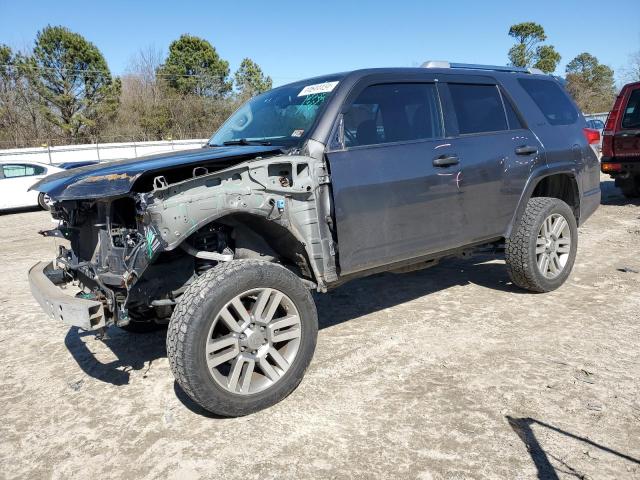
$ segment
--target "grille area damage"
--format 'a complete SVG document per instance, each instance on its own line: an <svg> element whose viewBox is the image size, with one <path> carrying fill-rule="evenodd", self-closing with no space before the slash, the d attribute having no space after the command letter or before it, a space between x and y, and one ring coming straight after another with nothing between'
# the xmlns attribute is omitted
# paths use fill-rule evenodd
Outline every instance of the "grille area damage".
<svg viewBox="0 0 640 480"><path fill-rule="evenodd" d="M329 193L321 180L327 176L323 163L306 156L281 155L272 157L175 166L162 171L140 173L124 194L110 195L111 190L101 185L106 182L130 181L130 173L89 174L80 181L84 187L90 184L104 193L80 199L68 199L69 193L79 191L71 184L61 189L62 193L52 207L52 216L60 222L58 228L40 233L67 239L71 247L60 246L52 275L77 283L82 291L80 297L103 305L105 320L101 325L126 325L132 320L152 316L158 321L167 320L178 299L189 284L219 262L235 259L259 257L282 263L294 271L312 287L323 289L326 282L335 276L335 265L327 262L323 252L333 249L333 241L320 231L318 218L329 214L321 199Z"/></svg>

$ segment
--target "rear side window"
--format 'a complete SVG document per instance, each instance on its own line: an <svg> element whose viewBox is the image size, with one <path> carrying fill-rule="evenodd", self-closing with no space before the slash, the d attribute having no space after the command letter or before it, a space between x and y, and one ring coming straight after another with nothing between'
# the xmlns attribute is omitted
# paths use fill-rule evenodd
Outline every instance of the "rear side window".
<svg viewBox="0 0 640 480"><path fill-rule="evenodd" d="M511 130L524 128L524 126L516 113L514 108L510 100L504 95L502 95L503 100L508 120L509 126Z"/></svg>
<svg viewBox="0 0 640 480"><path fill-rule="evenodd" d="M570 125L576 122L578 118L578 112L560 86L554 81L549 80L529 79L522 78L518 80L521 85L537 105L551 125Z"/></svg>
<svg viewBox="0 0 640 480"><path fill-rule="evenodd" d="M622 128L640 128L640 89L635 89L632 93L627 103L622 121Z"/></svg>
<svg viewBox="0 0 640 480"><path fill-rule="evenodd" d="M435 85L427 83L410 83L406 84L383 84L370 86L363 90L343 115L345 146L350 147L426 139L440 138L443 134L439 101Z"/></svg>
<svg viewBox="0 0 640 480"><path fill-rule="evenodd" d="M5 178L9 178L31 176L43 174L46 170L44 168L39 166L26 164L6 164L2 166L3 171L3 175Z"/></svg>
<svg viewBox="0 0 640 480"><path fill-rule="evenodd" d="M509 130L502 101L497 86L493 85L449 84L449 88L458 123L459 134L466 134Z"/></svg>

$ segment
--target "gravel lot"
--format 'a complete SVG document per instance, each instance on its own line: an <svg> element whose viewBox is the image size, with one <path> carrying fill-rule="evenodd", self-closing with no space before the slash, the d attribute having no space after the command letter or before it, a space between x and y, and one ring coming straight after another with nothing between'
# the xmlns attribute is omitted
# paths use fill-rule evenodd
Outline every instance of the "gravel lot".
<svg viewBox="0 0 640 480"><path fill-rule="evenodd" d="M603 176L603 205L581 230L576 268L564 288L542 296L523 292L510 285L502 261L486 257L447 262L429 270L401 275L386 274L356 281L317 299L321 328L316 356L300 387L283 402L259 414L237 419L214 418L199 409L175 386L166 358L164 332L136 336L112 327L105 342L46 318L30 295L25 272L34 262L53 257L55 240L40 237L35 231L51 226L47 212L12 213L0 216L2 271L0 289L0 478L127 478L136 479L245 478L386 478L452 479L473 478L640 478L640 202L628 202Z"/></svg>

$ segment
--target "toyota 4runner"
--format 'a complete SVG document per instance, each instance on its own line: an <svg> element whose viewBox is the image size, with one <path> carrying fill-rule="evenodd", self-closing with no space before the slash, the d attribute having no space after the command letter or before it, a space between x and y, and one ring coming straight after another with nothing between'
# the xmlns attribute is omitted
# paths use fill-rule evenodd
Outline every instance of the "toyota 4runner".
<svg viewBox="0 0 640 480"><path fill-rule="evenodd" d="M51 198L51 212L59 227L40 233L65 239L54 261L35 264L28 273L33 295L49 315L72 326L94 331L111 325L141 331L159 323L168 323L167 350L171 368L182 389L203 408L228 417L247 414L279 402L299 384L315 350L318 325L312 290L324 292L354 278L385 271L401 272L429 267L445 257L465 255L480 247L503 252L512 283L534 292L547 292L564 284L575 262L578 228L600 204L599 163L591 147L594 137L577 108L555 79L528 69L428 62L421 68L367 69L315 78L279 87L254 98L237 110L203 148L78 168L49 176L33 187ZM59 288L70 282L80 288L75 298Z"/></svg>

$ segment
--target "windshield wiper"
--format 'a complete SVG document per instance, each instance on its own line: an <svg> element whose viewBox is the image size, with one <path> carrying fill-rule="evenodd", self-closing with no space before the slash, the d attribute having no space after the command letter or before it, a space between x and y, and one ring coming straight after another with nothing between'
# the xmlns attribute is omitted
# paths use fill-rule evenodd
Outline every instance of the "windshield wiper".
<svg viewBox="0 0 640 480"><path fill-rule="evenodd" d="M246 138L242 138L240 139L232 140L223 142L223 145L227 146L234 145L241 145L245 146L250 145L261 145L270 146L272 142L265 140L247 140Z"/></svg>

